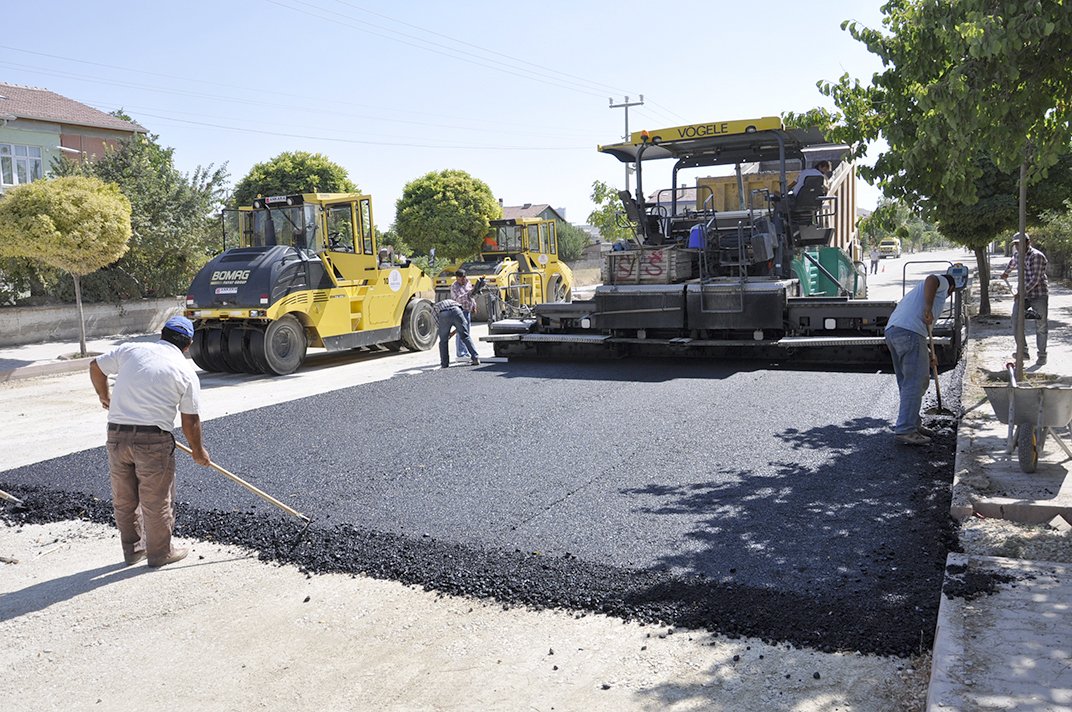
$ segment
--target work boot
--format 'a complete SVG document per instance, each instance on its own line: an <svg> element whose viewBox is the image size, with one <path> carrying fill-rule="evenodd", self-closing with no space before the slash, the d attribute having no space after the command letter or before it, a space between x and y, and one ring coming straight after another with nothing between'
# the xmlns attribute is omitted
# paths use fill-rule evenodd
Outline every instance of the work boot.
<svg viewBox="0 0 1072 712"><path fill-rule="evenodd" d="M172 547L170 552L163 560L155 562L150 560L147 565L155 568L159 567L182 560L188 555L189 549L185 547Z"/></svg>
<svg viewBox="0 0 1072 712"><path fill-rule="evenodd" d="M900 444L918 446L928 444L931 442L931 438L919 432L914 431L906 433L902 433L895 436L896 441Z"/></svg>
<svg viewBox="0 0 1072 712"><path fill-rule="evenodd" d="M927 437L932 438L936 436L937 434L936 430L922 425L917 428L918 433Z"/></svg>
<svg viewBox="0 0 1072 712"><path fill-rule="evenodd" d="M479 358L475 357L473 357L470 362L471 365L480 365L481 362L480 362Z"/></svg>
<svg viewBox="0 0 1072 712"><path fill-rule="evenodd" d="M1041 365L1045 365L1047 362L1047 357L1045 353L1039 353L1035 364Z"/></svg>
<svg viewBox="0 0 1072 712"><path fill-rule="evenodd" d="M146 558L146 552L142 550L125 555L124 558L126 565L130 566L138 563Z"/></svg>

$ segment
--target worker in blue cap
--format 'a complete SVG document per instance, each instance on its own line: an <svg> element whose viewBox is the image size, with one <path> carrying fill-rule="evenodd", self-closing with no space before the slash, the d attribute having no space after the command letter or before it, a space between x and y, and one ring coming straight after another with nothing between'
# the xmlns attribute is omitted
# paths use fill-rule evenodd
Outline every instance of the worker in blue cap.
<svg viewBox="0 0 1072 712"><path fill-rule="evenodd" d="M126 343L94 359L90 365L91 382L108 416L107 444L114 513L126 563L130 566L146 558L150 567L158 567L184 559L189 549L172 545L175 468L173 431L177 412L181 414L181 427L197 463L208 467L211 458L203 445L199 409L200 386L198 377L186 354L193 340L194 328L190 320L182 316L168 318L162 329L160 340L154 343ZM113 390L109 388L109 374L116 376Z"/></svg>

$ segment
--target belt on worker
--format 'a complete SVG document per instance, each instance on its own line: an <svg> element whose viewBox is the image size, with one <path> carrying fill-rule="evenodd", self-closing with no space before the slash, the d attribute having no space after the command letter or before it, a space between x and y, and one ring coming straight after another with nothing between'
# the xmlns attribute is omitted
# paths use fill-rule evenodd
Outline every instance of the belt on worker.
<svg viewBox="0 0 1072 712"><path fill-rule="evenodd" d="M154 425L140 425L124 424L108 423L108 430L122 432L132 432L136 433L140 432L161 434L169 432L162 429Z"/></svg>

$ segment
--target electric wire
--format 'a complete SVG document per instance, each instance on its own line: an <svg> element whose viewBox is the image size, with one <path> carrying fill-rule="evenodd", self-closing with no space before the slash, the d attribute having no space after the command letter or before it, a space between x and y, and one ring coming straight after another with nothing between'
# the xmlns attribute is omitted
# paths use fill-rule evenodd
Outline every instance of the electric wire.
<svg viewBox="0 0 1072 712"><path fill-rule="evenodd" d="M0 62L0 66L4 66L47 75L79 80L94 84L131 88L170 95L205 99L242 105L296 110L292 105L189 90L95 77L62 70L57 70L9 62ZM344 118L352 118L405 124L440 129L487 132L487 129L469 126L424 122L412 120L344 112L316 107L308 110L313 113L338 115ZM526 130L523 135L547 138L566 138L577 140L585 138L587 134L577 133L534 133ZM516 132L504 131L495 131L505 135L510 135Z"/></svg>
<svg viewBox="0 0 1072 712"><path fill-rule="evenodd" d="M509 59L513 61L584 82L603 89L618 93L627 94L628 90L623 90L603 83L558 70L511 55L486 48L476 44L389 16L354 4L345 0L333 0L337 3L368 14L408 27L470 47L492 55Z"/></svg>
<svg viewBox="0 0 1072 712"><path fill-rule="evenodd" d="M309 140L316 140L363 145L439 149L489 150L524 151L571 150L590 150L591 146L511 146L413 143L405 142L387 142L372 140L319 136L284 132L279 132L225 125L208 122L180 119L172 117L141 112L141 115L163 121L239 132Z"/></svg>
<svg viewBox="0 0 1072 712"><path fill-rule="evenodd" d="M0 62L0 66L6 66L33 72L76 79L82 81L134 88L161 93L190 96L234 103L244 103L293 110L301 110L301 106L238 98L232 95L209 94L176 88L164 88L115 79L104 79L62 70L10 62ZM311 104L316 102L316 113L335 113L341 116L387 121L453 129L478 130L472 127L438 123L427 123L397 118L389 115L366 115L322 109L322 102L344 106L363 108L381 108L375 105L345 101L334 98L312 97L289 93L258 86L257 94L270 94ZM3 45L0 49L13 51L70 62L166 79L213 86L234 91L250 91L250 87L129 68L98 62ZM469 117L451 116L439 113L403 111L402 115L421 116L434 116L453 120L472 121ZM535 127L531 124L505 121L483 122L495 127L514 126L527 129ZM586 134L578 132L571 134L574 138L584 138ZM567 136L564 132L555 136ZM474 123L482 122L479 118Z"/></svg>
<svg viewBox="0 0 1072 712"><path fill-rule="evenodd" d="M342 25L361 32L386 39L429 52L446 56L495 71L591 96L603 96L603 94L573 82L540 77L531 71L516 67L509 68L499 65L489 64L477 59L485 59L475 54L385 28L385 31L415 40L414 42L373 32L361 23L331 17L288 5L278 0L264 0L271 4L320 19ZM320 11L346 18L342 13L324 9L301 0L291 0L300 4L313 7ZM415 42L421 42L431 46L424 46Z"/></svg>

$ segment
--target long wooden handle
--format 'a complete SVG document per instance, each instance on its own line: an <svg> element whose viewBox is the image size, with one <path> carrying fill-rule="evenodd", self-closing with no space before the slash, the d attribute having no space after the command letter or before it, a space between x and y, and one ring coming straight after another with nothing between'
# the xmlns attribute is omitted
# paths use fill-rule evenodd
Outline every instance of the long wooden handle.
<svg viewBox="0 0 1072 712"><path fill-rule="evenodd" d="M20 504L22 503L22 500L0 489L0 499L4 499L10 501Z"/></svg>
<svg viewBox="0 0 1072 712"><path fill-rule="evenodd" d="M209 466L254 494L291 515L296 517L307 523L311 522L310 518L275 498L248 482L215 463L210 461ZM192 456L192 450L181 442L176 441L175 444L177 448Z"/></svg>
<svg viewBox="0 0 1072 712"><path fill-rule="evenodd" d="M930 357L930 362L931 370L933 375L936 394L937 404L939 411L943 410L937 366L937 362L933 342L933 333L932 324L927 324L928 334L928 341Z"/></svg>

